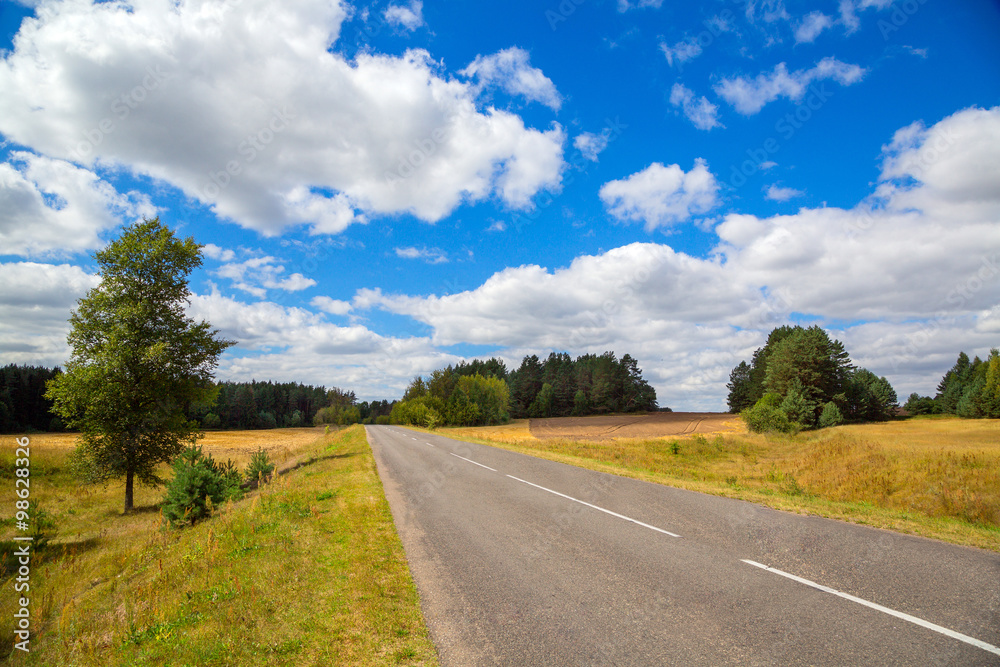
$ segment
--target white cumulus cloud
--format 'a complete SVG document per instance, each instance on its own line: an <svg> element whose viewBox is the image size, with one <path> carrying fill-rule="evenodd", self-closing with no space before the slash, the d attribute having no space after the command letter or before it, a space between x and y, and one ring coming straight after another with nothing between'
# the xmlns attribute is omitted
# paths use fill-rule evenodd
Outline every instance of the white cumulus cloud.
<svg viewBox="0 0 1000 667"><path fill-rule="evenodd" d="M789 72L785 63L779 63L772 71L763 73L752 79L745 77L724 78L714 86L715 92L743 115L752 115L758 113L765 105L782 97L797 101L803 96L813 82L831 79L843 85L850 85L861 80L868 71L860 66L841 62L831 56L823 59L812 68Z"/></svg>
<svg viewBox="0 0 1000 667"><path fill-rule="evenodd" d="M422 6L423 4L421 0L414 0L408 5L391 5L385 10L383 15L386 21L391 25L397 26L411 32L424 25L424 21L422 13Z"/></svg>
<svg viewBox="0 0 1000 667"><path fill-rule="evenodd" d="M718 107L703 96L696 98L694 92L679 83L675 83L671 89L670 102L673 106L680 108L684 114L698 129L707 130L717 127L723 127L722 123L718 119Z"/></svg>
<svg viewBox="0 0 1000 667"><path fill-rule="evenodd" d="M562 99L553 82L539 69L531 66L528 52L518 47L511 47L488 56L479 55L465 68L460 73L467 77L477 79L481 88L497 87L512 95L520 95L531 101L539 102L555 110L559 109L562 103Z"/></svg>
<svg viewBox="0 0 1000 667"><path fill-rule="evenodd" d="M520 116L498 109L478 110L476 86L447 75L423 49L396 55L360 54L350 61L332 50L346 14L342 4L322 0L165 3L147 0L126 4L83 1L45 4L35 19L23 22L12 49L0 61L0 133L36 152L90 168L97 163L120 166L173 185L222 216L265 234L277 234L290 225L310 224L315 233L335 233L371 214L410 213L425 221L437 221L462 204L494 196L512 208L528 207L539 190L560 188L564 134L557 125L545 131L526 127ZM550 81L514 57L504 83L551 105L558 99Z"/></svg>
<svg viewBox="0 0 1000 667"><path fill-rule="evenodd" d="M67 254L98 248L102 245L101 233L118 225L123 219L155 215L155 210L145 195L122 194L92 171L78 167L64 160L53 159L23 151L13 151L8 161L0 164L0 246L6 254L24 255Z"/></svg>
<svg viewBox="0 0 1000 667"><path fill-rule="evenodd" d="M675 164L667 166L655 162L645 169L621 180L615 180L604 184L599 191L600 198L613 216L621 221L642 221L649 230L687 220L693 216L711 210L717 203L718 182L709 170L706 162L699 158L689 172L684 172L680 166Z"/></svg>

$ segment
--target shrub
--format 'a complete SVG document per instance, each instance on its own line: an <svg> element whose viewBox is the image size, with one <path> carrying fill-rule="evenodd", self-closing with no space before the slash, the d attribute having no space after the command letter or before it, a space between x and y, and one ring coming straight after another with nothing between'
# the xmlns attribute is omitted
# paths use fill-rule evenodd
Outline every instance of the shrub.
<svg viewBox="0 0 1000 667"><path fill-rule="evenodd" d="M213 507L240 495L240 478L239 473L232 461L220 464L211 457L203 454L201 447L192 445L173 463L174 477L168 484L162 510L166 520L175 525L191 525L211 515Z"/></svg>
<svg viewBox="0 0 1000 667"><path fill-rule="evenodd" d="M275 468L274 464L270 461L267 453L262 447L252 455L247 467L245 474L246 481L250 483L265 483L269 481Z"/></svg>
<svg viewBox="0 0 1000 667"><path fill-rule="evenodd" d="M758 433L774 432L793 433L798 432L801 428L801 424L789 420L788 416L779 408L765 402L767 396L761 399L751 408L743 410L740 414L750 431Z"/></svg>
<svg viewBox="0 0 1000 667"><path fill-rule="evenodd" d="M212 429L221 427L221 419L217 413L210 412L203 417L202 423L204 428L210 428Z"/></svg>
<svg viewBox="0 0 1000 667"><path fill-rule="evenodd" d="M390 417L387 415L380 415L375 418L375 424L380 425L390 425Z"/></svg>
<svg viewBox="0 0 1000 667"><path fill-rule="evenodd" d="M824 407L819 419L819 428L826 428L836 426L843 424L844 420L842 413L835 403L829 401Z"/></svg>

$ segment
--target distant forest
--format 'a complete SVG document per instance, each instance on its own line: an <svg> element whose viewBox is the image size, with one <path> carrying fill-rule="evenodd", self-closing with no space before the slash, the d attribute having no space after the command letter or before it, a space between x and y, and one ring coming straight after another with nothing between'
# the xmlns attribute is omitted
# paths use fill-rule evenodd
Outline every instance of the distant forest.
<svg viewBox="0 0 1000 667"><path fill-rule="evenodd" d="M513 418L581 415L659 410L655 392L642 376L636 360L626 353L620 360L612 352L571 358L567 353L553 353L543 360L527 355L516 370L508 370L501 359L475 360L435 371L427 378L414 378L401 401L358 401L353 391L292 383L219 381L214 404L190 407L188 415L209 429L256 429L324 424L381 423L410 423L463 424L496 423ZM787 400L786 411L808 425L820 425L827 402L835 404L843 421L879 420L890 417L897 401L889 383L864 369L854 369L841 344L815 328L781 327L770 334L767 344L733 370L728 387L730 410L737 413L769 399L778 409ZM962 353L938 385L935 397L911 394L903 407L910 415L941 414L972 418L1000 418L1000 351L993 349L985 360ZM51 413L52 402L45 398L46 382L62 371L58 368L10 364L0 368L0 434L65 430L60 419ZM823 353L810 360L808 341ZM803 368L814 381L803 381Z"/></svg>
<svg viewBox="0 0 1000 667"><path fill-rule="evenodd" d="M401 402L396 404L391 415L392 423L428 425L474 425L503 423L512 418L574 416L618 412L654 411L658 409L655 391L643 377L636 360L626 353L620 360L613 352L583 355L574 360L568 354L552 352L544 362L534 355L524 357L518 369L509 372L500 359L474 360L434 371L427 379L417 376L409 386Z"/></svg>
<svg viewBox="0 0 1000 667"><path fill-rule="evenodd" d="M993 348L985 362L977 356L971 361L965 352L960 353L954 366L946 373L937 387L936 397L921 396L916 393L911 394L903 407L910 415L941 414L949 414L969 418L1000 418L1000 350Z"/></svg>
<svg viewBox="0 0 1000 667"><path fill-rule="evenodd" d="M226 382L216 383L217 395L212 405L190 406L187 417L198 421L206 429L261 429L331 423L338 424L387 422L393 404L388 401L358 402L353 392L293 383L253 382ZM19 433L64 430L61 420L50 412L52 404L45 396L46 382L62 371L38 366L12 365L0 368L0 433Z"/></svg>

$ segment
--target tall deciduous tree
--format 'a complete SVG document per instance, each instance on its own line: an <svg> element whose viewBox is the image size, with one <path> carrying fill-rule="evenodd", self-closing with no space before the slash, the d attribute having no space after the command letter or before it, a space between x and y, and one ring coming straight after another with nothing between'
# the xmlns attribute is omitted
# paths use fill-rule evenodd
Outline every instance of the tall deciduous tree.
<svg viewBox="0 0 1000 667"><path fill-rule="evenodd" d="M181 240L156 218L125 227L120 237L94 255L100 267L101 284L87 293L71 316L72 329L67 339L73 353L62 374L50 381L47 395L54 403L53 411L82 432L76 454L96 482L125 477L125 512L134 508L134 479L151 486L162 482L155 474L156 465L170 461L202 435L197 423L188 419L185 413L192 405L212 399L215 388L212 378L220 354L235 342L220 339L207 322L196 322L184 313L190 295L187 276L202 263L200 247L191 237Z"/></svg>

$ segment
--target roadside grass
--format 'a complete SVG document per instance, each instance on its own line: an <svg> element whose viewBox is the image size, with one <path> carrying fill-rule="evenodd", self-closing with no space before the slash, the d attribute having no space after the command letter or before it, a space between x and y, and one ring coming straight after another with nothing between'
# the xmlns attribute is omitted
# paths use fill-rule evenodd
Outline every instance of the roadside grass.
<svg viewBox="0 0 1000 667"><path fill-rule="evenodd" d="M44 436L31 436L32 497L55 518L58 534L49 546L33 556L30 578L31 641L29 654L4 646L2 656L17 665L437 665L436 652L423 621L416 592L362 426L328 434L305 428L282 439L288 472L237 502L218 508L213 518L183 530L164 527L158 507L165 491L136 486L136 513L122 516L122 486L92 487L78 485L66 468L69 446L43 446ZM275 432L230 433L204 449L225 460L227 437L244 460L257 447L245 444L255 438L275 442ZM0 625L3 637L12 637L16 597L10 579L5 575L0 596ZM0 475L10 486L10 505L13 509L13 438L4 438ZM7 540L14 535L12 520L3 522L1 535Z"/></svg>
<svg viewBox="0 0 1000 667"><path fill-rule="evenodd" d="M1000 552L1000 420L935 419L900 420L877 424L848 425L790 436L728 433L647 439L586 440L580 439L538 439L531 435L527 420L496 427L438 429L438 433L592 469L719 495L757 502L775 508L836 518Z"/></svg>

